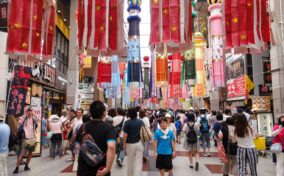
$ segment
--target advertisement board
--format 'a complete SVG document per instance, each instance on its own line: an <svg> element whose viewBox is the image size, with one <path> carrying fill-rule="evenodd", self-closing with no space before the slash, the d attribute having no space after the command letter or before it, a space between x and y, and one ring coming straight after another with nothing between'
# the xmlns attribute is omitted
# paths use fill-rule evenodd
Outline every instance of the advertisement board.
<svg viewBox="0 0 284 176"><path fill-rule="evenodd" d="M246 94L245 83L245 59L244 55L227 55L226 58L226 74L227 80L226 82L227 98L228 101L238 100L242 100L245 99Z"/></svg>
<svg viewBox="0 0 284 176"><path fill-rule="evenodd" d="M40 118L41 120L42 116L42 113L41 98L37 97L32 97L31 100L31 104L33 111L34 115ZM40 156L41 154L41 121L37 124L38 126L36 132L36 139L37 143L36 148L33 154L33 156Z"/></svg>

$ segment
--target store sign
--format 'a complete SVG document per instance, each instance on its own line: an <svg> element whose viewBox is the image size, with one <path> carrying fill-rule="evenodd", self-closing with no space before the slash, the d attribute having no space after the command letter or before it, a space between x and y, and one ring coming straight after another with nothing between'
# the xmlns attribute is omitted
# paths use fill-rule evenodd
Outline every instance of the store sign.
<svg viewBox="0 0 284 176"><path fill-rule="evenodd" d="M8 0L0 0L0 31L2 27L3 28L7 28L7 24L8 8Z"/></svg>
<svg viewBox="0 0 284 176"><path fill-rule="evenodd" d="M241 100L245 99L246 94L245 83L245 59L243 55L229 55L226 60L227 76L226 90L227 92L227 100L231 101L234 100Z"/></svg>
<svg viewBox="0 0 284 176"><path fill-rule="evenodd" d="M261 112L271 112L271 103L270 101L271 97L269 96L251 96L252 102L252 111Z"/></svg>
<svg viewBox="0 0 284 176"><path fill-rule="evenodd" d="M273 94L272 93L272 89L271 85L259 85L259 95L261 96L265 96Z"/></svg>
<svg viewBox="0 0 284 176"><path fill-rule="evenodd" d="M263 58L262 59L262 64L263 76L263 80L264 84L272 84L272 80L271 69L271 65L270 58L265 57Z"/></svg>
<svg viewBox="0 0 284 176"><path fill-rule="evenodd" d="M34 115L40 118L41 120L42 116L42 113L41 98L37 97L32 97L31 100L31 104L33 111ZM36 139L37 143L35 151L33 152L33 156L37 156L41 154L41 121L37 123L38 127L36 133Z"/></svg>

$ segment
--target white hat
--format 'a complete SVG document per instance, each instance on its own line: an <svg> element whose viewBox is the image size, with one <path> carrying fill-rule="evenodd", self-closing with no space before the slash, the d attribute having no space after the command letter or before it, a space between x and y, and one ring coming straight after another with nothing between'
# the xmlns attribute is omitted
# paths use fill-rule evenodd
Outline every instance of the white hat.
<svg viewBox="0 0 284 176"><path fill-rule="evenodd" d="M168 113L166 113L165 116L167 118L171 118L171 115Z"/></svg>
<svg viewBox="0 0 284 176"><path fill-rule="evenodd" d="M194 108L192 107L189 108L190 111L194 111Z"/></svg>

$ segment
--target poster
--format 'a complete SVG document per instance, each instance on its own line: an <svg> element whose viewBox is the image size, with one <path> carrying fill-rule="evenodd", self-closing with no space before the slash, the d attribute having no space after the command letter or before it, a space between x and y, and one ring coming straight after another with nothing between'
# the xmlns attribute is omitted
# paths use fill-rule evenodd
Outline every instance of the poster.
<svg viewBox="0 0 284 176"><path fill-rule="evenodd" d="M41 98L36 97L32 97L31 100L31 104L33 111L34 115L40 118L41 120L42 116L42 113ZM37 143L36 148L33 154L33 156L40 156L41 154L41 121L37 123L38 127L36 133L36 139Z"/></svg>
<svg viewBox="0 0 284 176"><path fill-rule="evenodd" d="M269 96L251 96L252 102L252 111L263 112L271 112L271 103L270 101L271 97Z"/></svg>
<svg viewBox="0 0 284 176"><path fill-rule="evenodd" d="M258 134L260 134L264 136L271 136L273 128L273 118L272 113L259 113L258 115L257 113L258 129Z"/></svg>
<svg viewBox="0 0 284 176"><path fill-rule="evenodd" d="M227 55L226 60L226 68L227 73L226 74L227 80L226 85L227 95L227 99L228 101L237 100L241 100L245 99L246 94L245 83L245 57L242 55Z"/></svg>
<svg viewBox="0 0 284 176"><path fill-rule="evenodd" d="M263 80L264 84L268 85L272 84L272 80L271 69L271 65L270 58L268 57L263 57L262 60L262 64Z"/></svg>

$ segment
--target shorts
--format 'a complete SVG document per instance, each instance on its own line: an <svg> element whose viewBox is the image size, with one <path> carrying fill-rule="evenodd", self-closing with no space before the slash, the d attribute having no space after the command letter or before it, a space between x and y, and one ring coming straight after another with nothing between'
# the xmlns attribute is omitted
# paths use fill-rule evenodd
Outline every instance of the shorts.
<svg viewBox="0 0 284 176"><path fill-rule="evenodd" d="M172 155L164 155L158 154L156 162L156 168L160 170L172 170L173 168L172 159Z"/></svg>
<svg viewBox="0 0 284 176"><path fill-rule="evenodd" d="M206 148L210 148L210 133L208 132L209 133L205 133L201 134L202 147L204 148L208 147Z"/></svg>
<svg viewBox="0 0 284 176"><path fill-rule="evenodd" d="M63 140L62 147L63 148L68 148L69 146L69 141L67 140Z"/></svg>
<svg viewBox="0 0 284 176"><path fill-rule="evenodd" d="M179 136L181 135L181 131L177 131L176 133L178 137Z"/></svg>
<svg viewBox="0 0 284 176"><path fill-rule="evenodd" d="M36 147L36 139L24 139L22 145L21 153L23 154L27 152L30 153L34 152Z"/></svg>

